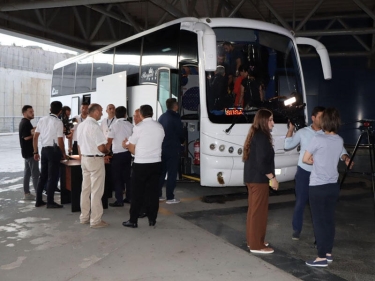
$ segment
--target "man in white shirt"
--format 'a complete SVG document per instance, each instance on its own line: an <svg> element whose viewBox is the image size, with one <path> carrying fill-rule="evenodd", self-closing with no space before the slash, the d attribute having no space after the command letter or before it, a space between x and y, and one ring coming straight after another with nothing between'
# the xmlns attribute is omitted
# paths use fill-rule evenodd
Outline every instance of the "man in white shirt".
<svg viewBox="0 0 375 281"><path fill-rule="evenodd" d="M107 114L108 114L106 118L103 118L102 122L101 120L101 128L106 138L108 137L108 134L109 130L116 120L115 113L115 106L112 104L108 104L106 110Z"/></svg>
<svg viewBox="0 0 375 281"><path fill-rule="evenodd" d="M158 184L161 172L161 160L162 144L164 137L164 129L160 124L152 119L153 111L151 105L141 105L140 110L141 122L133 128L133 133L129 140L126 139L123 144L135 157L133 165L132 184L132 198L130 212L130 220L123 222L123 226L134 228L138 227L137 223L139 214L145 198L147 202L145 205L147 209L147 214L150 226L156 225L156 220L159 207L159 193Z"/></svg>
<svg viewBox="0 0 375 281"><path fill-rule="evenodd" d="M58 101L51 102L50 115L40 119L37 125L33 138L34 158L37 161L41 160L41 171L38 183L36 201L35 207L47 206L47 208L62 208L63 206L54 202L54 194L56 183L58 179L58 171L60 167L60 160L66 158L66 157L63 139L63 123L58 117L62 108L62 103ZM42 200L42 191L46 183L47 185L47 204ZM42 148L40 157L38 149L38 145L39 135L41 139Z"/></svg>
<svg viewBox="0 0 375 281"><path fill-rule="evenodd" d="M81 197L81 210L80 221L82 224L86 224L90 223L90 228L100 228L108 226L108 224L102 220L103 208L101 199L104 192L105 171L104 162L104 156L108 151L105 145L106 145L107 141L97 121L102 117L102 107L98 104L91 104L88 109L88 116L85 121L81 123L77 130L77 137L79 153L81 156L81 163L83 179Z"/></svg>
<svg viewBox="0 0 375 281"><path fill-rule="evenodd" d="M78 155L78 151L77 134L76 132L79 125L81 123L86 119L88 115L88 111L89 103L87 102L82 102L80 109L81 113L81 114L74 117L73 119L75 119L75 124L73 130L73 136L69 141L69 151L72 151L73 156L74 155Z"/></svg>
<svg viewBox="0 0 375 281"><path fill-rule="evenodd" d="M134 125L136 125L141 122L140 111L139 107L138 109L135 110L133 114L133 119Z"/></svg>
<svg viewBox="0 0 375 281"><path fill-rule="evenodd" d="M130 137L132 133L133 126L126 118L127 114L127 110L124 106L120 106L116 108L115 112L117 120L115 122L110 128L108 132L107 140L107 144L106 146L109 151L112 145L112 149L113 155L111 161L111 168L112 180L114 187L115 191L115 195L116 201L108 204L112 207L122 207L124 204L124 202L131 203L131 186L130 182L131 162L131 154L127 149L122 147L122 141ZM126 186L126 197L127 198L123 199L123 194L124 186Z"/></svg>

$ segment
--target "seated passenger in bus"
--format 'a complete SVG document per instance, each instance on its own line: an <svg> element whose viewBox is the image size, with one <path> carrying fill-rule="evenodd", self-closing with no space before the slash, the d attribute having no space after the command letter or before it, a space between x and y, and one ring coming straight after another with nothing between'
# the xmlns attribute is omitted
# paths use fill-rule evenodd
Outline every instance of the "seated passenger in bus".
<svg viewBox="0 0 375 281"><path fill-rule="evenodd" d="M244 109L248 109L254 107L260 107L262 104L264 100L264 91L262 85L256 78L254 72L254 66L250 66L249 68L244 68L244 78L241 83L241 93L240 98L238 104L239 105L243 104Z"/></svg>

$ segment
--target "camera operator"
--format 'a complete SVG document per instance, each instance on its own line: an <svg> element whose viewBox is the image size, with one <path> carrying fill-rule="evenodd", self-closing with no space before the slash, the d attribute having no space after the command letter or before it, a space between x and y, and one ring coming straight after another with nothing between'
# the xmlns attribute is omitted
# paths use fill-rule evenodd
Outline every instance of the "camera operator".
<svg viewBox="0 0 375 281"><path fill-rule="evenodd" d="M284 148L286 150L291 150L300 144L300 154L298 162L297 171L295 177L295 189L296 201L294 210L292 223L293 229L292 240L299 240L300 234L302 230L304 209L309 199L309 180L312 169L312 165L305 164L302 160L305 150L315 135L324 133L321 128L321 124L320 120L325 108L320 106L318 106L313 109L311 118L312 120L312 124L299 130L293 135L295 127L293 123L289 123L289 128L285 139ZM343 146L340 157L347 165L350 160L347 152Z"/></svg>
<svg viewBox="0 0 375 281"><path fill-rule="evenodd" d="M73 132L73 136L69 141L69 151L71 150L73 155L78 155L77 132L76 134L76 132L79 125L81 123L86 119L88 115L88 111L89 103L87 102L82 102L80 109L81 113L81 114L74 117L75 121L76 119L76 123L74 126Z"/></svg>
<svg viewBox="0 0 375 281"><path fill-rule="evenodd" d="M65 143L65 138L69 140L71 140L73 136L73 132L74 124L73 125L74 118L72 119L70 119L71 109L69 106L63 106L61 114L59 116L63 123L64 141ZM68 150L69 156L72 152L71 146L68 146Z"/></svg>

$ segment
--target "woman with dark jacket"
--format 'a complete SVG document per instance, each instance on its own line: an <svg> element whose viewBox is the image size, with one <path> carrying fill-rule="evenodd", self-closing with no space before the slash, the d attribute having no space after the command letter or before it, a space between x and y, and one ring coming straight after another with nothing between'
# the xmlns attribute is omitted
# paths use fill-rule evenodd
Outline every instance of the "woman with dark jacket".
<svg viewBox="0 0 375 281"><path fill-rule="evenodd" d="M272 112L266 109L260 109L256 114L252 125L245 141L243 158L244 164L244 178L248 191L247 235L247 243L251 253L269 254L275 251L268 247L268 243L265 242L266 229L267 225L269 185L276 191L278 188L278 182L275 177L274 152L271 131L274 125Z"/></svg>

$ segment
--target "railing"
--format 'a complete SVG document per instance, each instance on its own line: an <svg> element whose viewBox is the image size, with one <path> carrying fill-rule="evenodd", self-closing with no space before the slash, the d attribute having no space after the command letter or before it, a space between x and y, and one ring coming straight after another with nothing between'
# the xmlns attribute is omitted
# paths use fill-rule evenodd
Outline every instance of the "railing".
<svg viewBox="0 0 375 281"><path fill-rule="evenodd" d="M0 133L9 133L18 132L19 124L23 116L3 116L1 117L0 118ZM40 118L44 117L42 116L36 116L31 122L33 126L37 126L36 125Z"/></svg>

